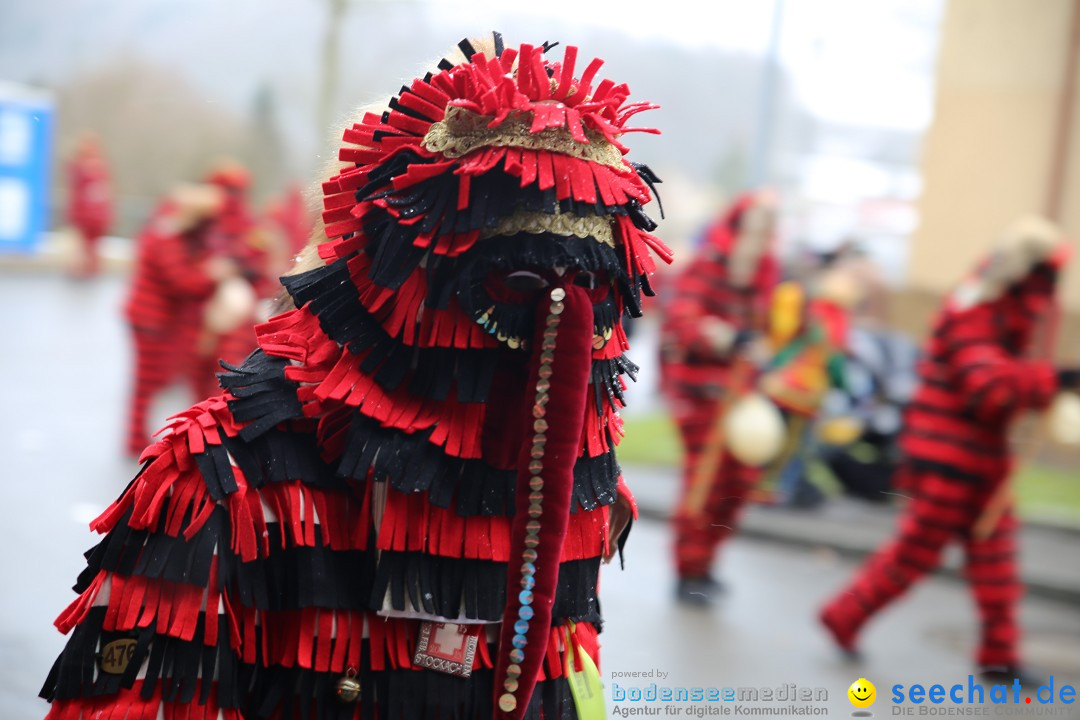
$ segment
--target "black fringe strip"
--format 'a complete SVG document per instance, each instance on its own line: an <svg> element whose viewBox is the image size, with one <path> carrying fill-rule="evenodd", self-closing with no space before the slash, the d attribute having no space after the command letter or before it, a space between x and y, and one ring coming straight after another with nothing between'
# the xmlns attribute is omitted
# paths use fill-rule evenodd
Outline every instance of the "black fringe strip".
<svg viewBox="0 0 1080 720"><path fill-rule="evenodd" d="M646 164L630 161L630 163L635 169L640 177L647 185L658 204L661 218L665 218L661 199L658 191L656 185L663 182ZM655 228L655 222L651 228L644 225L638 226L650 232Z"/></svg>
<svg viewBox="0 0 1080 720"><path fill-rule="evenodd" d="M394 489L404 493L428 491L431 504L444 508L455 506L457 514L465 517L498 515L511 516L514 512L515 470L494 468L481 460L456 458L445 454L441 449L428 441L430 431L409 434L381 427L377 422L357 412L351 422L344 451L338 466L338 475L363 483L371 470L374 481L389 482ZM578 458L574 468L574 496L585 510L613 503L619 468L612 452L595 458Z"/></svg>
<svg viewBox="0 0 1080 720"><path fill-rule="evenodd" d="M603 335L605 331L611 330L619 322L620 316L616 299L613 294L609 294L604 300L594 304L593 308L594 318L594 333L598 335Z"/></svg>
<svg viewBox="0 0 1080 720"><path fill-rule="evenodd" d="M103 630L106 607L93 607L80 625L75 628L63 652L58 656L39 695L49 701L117 694L122 689L131 688L143 663L148 663L140 695L145 701L150 699L160 685L162 699L167 702L207 704L214 683L197 683L201 677L217 678L217 701L221 707L240 708L244 701L244 689L249 686L255 667L241 663L228 645L229 631L227 617L214 615L220 641L216 647L202 644L206 619L204 611L199 613L193 642L154 633L153 628L140 628L127 632L108 632ZM101 652L111 641L130 638L136 641L135 650L123 674L109 674L99 670Z"/></svg>
<svg viewBox="0 0 1080 720"><path fill-rule="evenodd" d="M577 502L571 504L571 513L576 512L579 506L588 512L600 506L612 505L617 500L617 483L621 470L616 460L614 451L588 459L579 458L574 467L574 498Z"/></svg>
<svg viewBox="0 0 1080 720"><path fill-rule="evenodd" d="M294 610L311 607L334 609L363 610L375 609L369 603L375 578L375 550L332 550L321 545L314 547L281 547L281 530L276 524L269 524L271 556L243 564L235 555L220 562L220 583L230 596L245 606L265 610Z"/></svg>
<svg viewBox="0 0 1080 720"><path fill-rule="evenodd" d="M380 557L371 604L379 606L389 590L390 606L397 610L406 609L406 596L414 608L444 617L455 618L462 613L469 619L496 621L501 619L506 601L507 563L434 556L413 552L398 552L382 551ZM596 592L600 557L566 562L560 565L557 591L552 613L554 617L598 622L600 618Z"/></svg>
<svg viewBox="0 0 1080 720"><path fill-rule="evenodd" d="M470 194L468 206L460 211L457 205L461 177L451 172L445 172L402 190L393 189L392 182L394 178L407 172L410 165L428 165L440 160L424 158L411 151L401 151L370 172L368 183L357 190L356 201L383 199L404 219L423 216L416 226L416 234L436 232L441 235L494 228L506 217L518 211L571 214L578 216L607 216L629 214L642 229L651 230L656 225L641 211L636 200L624 205L606 205L598 189L596 203L579 202L571 197L559 201L554 187L541 191L538 181L521 188L520 180L497 166L483 175L470 177ZM631 204L638 205L637 213L629 210Z"/></svg>
<svg viewBox="0 0 1080 720"><path fill-rule="evenodd" d="M591 383L594 390L597 408L603 408L605 397L615 411L619 408L615 404L616 399L625 406L625 395L619 380L620 375L627 375L632 381L636 381L639 367L624 355L608 360L593 360Z"/></svg>
<svg viewBox="0 0 1080 720"><path fill-rule="evenodd" d="M127 576L135 575L204 587L209 583L211 561L217 549L223 561L230 556L227 511L222 507L216 507L205 524L190 540L142 530L134 530L129 525L131 509L125 513L118 524L102 541L85 553L88 565L79 576L74 589L76 593L83 593L101 569ZM166 499L162 512L166 511L170 499ZM190 510L184 520L190 520Z"/></svg>
<svg viewBox="0 0 1080 720"><path fill-rule="evenodd" d="M84 592L101 569L124 576L137 576L204 587L209 584L211 559L218 556L218 589L245 606L266 610L290 610L308 607L320 607L358 610L375 609L368 606L375 575L375 551L332 550L322 544L321 529L316 532L316 547L295 546L287 540L283 544L281 524L274 521L266 525L271 556L244 563L231 549L227 510L218 506L202 529L189 540L160 533L132 530L127 524L128 516L96 546L86 553L87 564L73 589L78 593Z"/></svg>
<svg viewBox="0 0 1080 720"><path fill-rule="evenodd" d="M260 488L270 483L301 480L304 485L324 489L348 490L349 485L337 476L334 465L329 464L321 457L315 433L273 428L246 442L240 438L223 438L224 448L236 463L251 487Z"/></svg>
<svg viewBox="0 0 1080 720"><path fill-rule="evenodd" d="M328 337L355 354L369 351L358 367L386 390L392 392L408 379L408 388L411 393L436 400L446 400L452 387L459 402L483 402L487 399L494 370L505 350L478 349L462 350L447 348L419 348L407 346L391 336L360 302L347 268L347 257L328 265L299 275L283 278L283 283L298 307L310 302L308 308L318 319L321 327Z"/></svg>
<svg viewBox="0 0 1080 720"><path fill-rule="evenodd" d="M248 439L255 437L283 422L303 417L301 405L296 396L298 384L285 378L284 369L289 363L284 359L267 355L261 350L256 350L238 367L222 363L228 372L217 375L221 386L237 399L228 404L233 417L239 421L251 423L241 431L241 437Z"/></svg>
<svg viewBox="0 0 1080 720"><path fill-rule="evenodd" d="M243 664L229 646L227 619L219 616L219 646L207 648L199 639L185 642L143 629L128 633L102 632L105 608L92 608L55 662L39 696L50 701L111 695L132 686L144 660L150 659L141 695L148 700L160 686L164 702L205 705L214 686L219 707L239 709L243 716L252 720L279 718L283 720L348 720L355 716L356 704L339 701L335 687L343 674L291 667ZM359 703L363 717L378 717L388 720L469 720L491 716L493 670L479 667L469 679L428 670L372 670L370 642L364 639L356 679L360 685ZM577 717L569 687L564 677L538 683L524 717L530 720L573 720ZM136 652L123 676L98 672L99 652L109 641L123 638L136 639ZM201 612L195 637L202 638L205 617ZM256 633L256 657L261 657L262 636ZM488 643L491 657L497 656L497 643ZM199 689L200 678L213 678L216 682L204 682Z"/></svg>
<svg viewBox="0 0 1080 720"><path fill-rule="evenodd" d="M481 281L494 271L509 271L533 268L549 268L564 267L579 271L605 273L616 281L616 286L627 301L638 302L634 286L624 266L624 259L616 249L590 238L567 237L548 233L523 233L512 236L491 238L480 242L466 253L454 264L442 263L433 271L429 271L432 285L457 294L460 302L466 306L474 283Z"/></svg>

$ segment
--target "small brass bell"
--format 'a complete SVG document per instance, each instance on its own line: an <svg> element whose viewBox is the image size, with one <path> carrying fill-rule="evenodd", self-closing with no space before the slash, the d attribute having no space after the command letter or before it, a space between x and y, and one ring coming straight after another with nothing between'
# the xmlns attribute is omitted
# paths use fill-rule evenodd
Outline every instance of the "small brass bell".
<svg viewBox="0 0 1080 720"><path fill-rule="evenodd" d="M361 689L360 683L356 678L356 670L350 667L344 676L339 679L336 684L336 692L340 701L349 703L354 702L360 697Z"/></svg>

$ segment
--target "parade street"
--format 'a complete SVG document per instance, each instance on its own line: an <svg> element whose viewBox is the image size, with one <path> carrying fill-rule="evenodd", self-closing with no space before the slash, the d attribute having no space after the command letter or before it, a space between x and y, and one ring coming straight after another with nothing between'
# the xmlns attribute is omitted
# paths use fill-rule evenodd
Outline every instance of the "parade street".
<svg viewBox="0 0 1080 720"><path fill-rule="evenodd" d="M847 687L861 677L876 684L879 699L872 710L878 718L928 706L889 707L893 686L967 684L977 629L966 585L952 578L933 577L879 617L862 638L863 659L855 664L840 657L816 622L818 605L850 576L855 562L824 548L737 538L724 551L719 571L727 590L712 608L685 607L674 603L669 530L653 516L636 522L626 549L626 569L620 572L617 559L602 572L600 595L605 617L602 672L609 715L705 716L771 707L767 702L736 704L720 702L612 702L613 691L685 688L769 688L775 697L827 694L827 699L809 707L830 718L851 716ZM5 351L0 358L4 411L0 415L0 471L6 511L0 534L3 551L1 572L8 584L0 606L0 719L29 720L45 716L46 704L35 697L64 641L51 622L74 597L69 589L83 565L82 552L95 542L86 524L123 490L138 466L122 454L125 405L129 391L130 345L121 314L125 279L111 274L90 282L75 282L56 272L0 273L0 302L5 308ZM1023 604L1024 648L1032 670L1060 685L1080 685L1080 618L1076 606L1030 595ZM180 410L189 399L177 390L155 408L155 426L168 411ZM1080 704L1052 706L1056 717L1080 717ZM656 481L645 471L628 477L632 487ZM1062 547L1061 562L1076 563L1076 548Z"/></svg>

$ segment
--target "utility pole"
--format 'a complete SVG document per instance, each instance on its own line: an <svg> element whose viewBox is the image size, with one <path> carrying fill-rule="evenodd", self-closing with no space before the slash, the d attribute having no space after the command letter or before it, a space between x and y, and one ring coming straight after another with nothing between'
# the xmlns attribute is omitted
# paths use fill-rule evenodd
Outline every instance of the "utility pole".
<svg viewBox="0 0 1080 720"><path fill-rule="evenodd" d="M322 149L326 142L326 136L333 123L333 115L336 104L339 76L340 37L348 7L349 0L327 0L328 15L322 48L322 81L318 107L317 128L318 147Z"/></svg>
<svg viewBox="0 0 1080 720"><path fill-rule="evenodd" d="M749 166L747 187L756 188L771 180L771 162L776 90L780 66L779 52L785 0L774 0L769 44L765 60L765 69L759 101L758 125Z"/></svg>

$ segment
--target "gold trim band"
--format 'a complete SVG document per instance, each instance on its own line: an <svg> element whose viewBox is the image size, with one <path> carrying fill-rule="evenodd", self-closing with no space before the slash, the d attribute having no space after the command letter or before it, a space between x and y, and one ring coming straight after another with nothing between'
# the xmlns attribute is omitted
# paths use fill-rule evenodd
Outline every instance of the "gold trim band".
<svg viewBox="0 0 1080 720"><path fill-rule="evenodd" d="M590 237L613 248L616 246L610 221L607 217L593 215L581 217L571 214L558 213L552 214L537 212L519 211L502 219L495 227L482 231L481 237L486 239L495 236L507 236L523 233L539 234L545 232L557 235L584 238Z"/></svg>
<svg viewBox="0 0 1080 720"><path fill-rule="evenodd" d="M575 141L566 128L549 128L535 133L531 132L532 112L514 112L496 127L487 127L492 119L459 107L449 107L443 120L432 125L421 142L424 148L451 158L460 157L478 148L489 147L516 147L553 152L620 169L626 168L622 153L600 133L589 129L584 130L589 143Z"/></svg>

